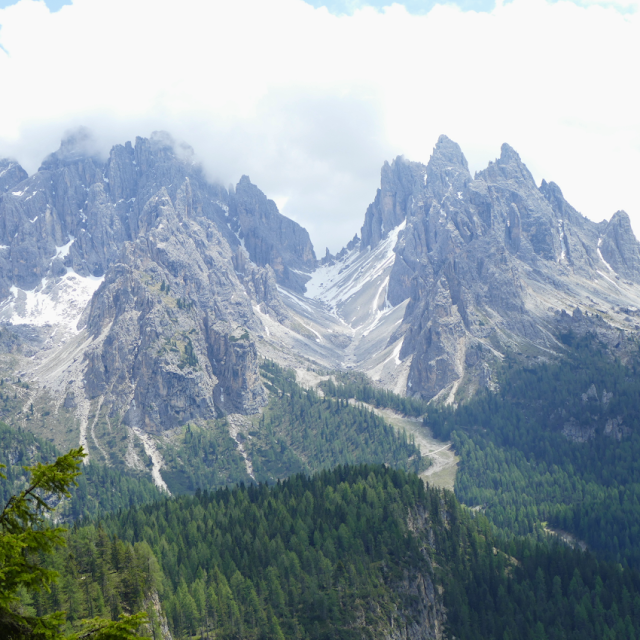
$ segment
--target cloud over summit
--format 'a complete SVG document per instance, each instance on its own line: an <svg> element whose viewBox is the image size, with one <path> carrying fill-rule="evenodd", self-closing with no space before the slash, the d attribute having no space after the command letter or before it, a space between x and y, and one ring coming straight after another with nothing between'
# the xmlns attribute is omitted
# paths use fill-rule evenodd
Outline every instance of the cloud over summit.
<svg viewBox="0 0 640 640"><path fill-rule="evenodd" d="M319 253L340 248L360 226L367 204L374 198L382 162L398 154L426 162L440 132L460 143L474 170L496 157L504 140L516 148L537 179L555 180L575 207L598 220L624 207L640 231L640 198L634 185L640 166L640 109L635 68L640 56L640 14L608 7L539 0L515 0L484 14L441 5L418 17L398 5L379 11L368 7L340 17L297 0L237 0L233 2L182 0L78 0L52 14L41 1L25 0L0 12L0 71L4 95L0 105L0 156L15 155L31 173L47 153L57 148L64 131L86 125L94 132L100 150L161 128L192 145L210 176L228 185L246 173L268 196L286 204L284 211L307 227Z"/></svg>

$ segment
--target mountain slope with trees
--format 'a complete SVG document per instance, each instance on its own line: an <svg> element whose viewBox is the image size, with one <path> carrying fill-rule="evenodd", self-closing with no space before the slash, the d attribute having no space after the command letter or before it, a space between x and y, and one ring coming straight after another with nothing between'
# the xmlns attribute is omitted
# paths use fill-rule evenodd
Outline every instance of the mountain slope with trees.
<svg viewBox="0 0 640 640"><path fill-rule="evenodd" d="M605 558L640 565L640 427L640 355L636 347L624 364L592 334L581 338L566 333L567 353L561 360L535 367L523 367L512 360L504 366L498 392L485 392L457 408L443 407L430 409L424 421L438 437L452 438L461 461L455 489L459 499L469 506L481 507L499 528L520 535L540 532L544 523L572 533Z"/></svg>

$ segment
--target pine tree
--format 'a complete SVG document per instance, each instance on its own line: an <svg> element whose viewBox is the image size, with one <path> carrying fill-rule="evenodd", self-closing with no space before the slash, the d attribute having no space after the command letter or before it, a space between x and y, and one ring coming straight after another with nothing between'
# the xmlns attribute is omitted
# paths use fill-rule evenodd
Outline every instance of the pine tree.
<svg viewBox="0 0 640 640"><path fill-rule="evenodd" d="M54 463L46 465L39 463L34 466L25 468L31 475L29 486L18 494L11 497L0 515L0 637L9 640L25 640L29 639L58 640L77 638L76 634L70 636L61 631L67 617L63 611L45 615L35 615L22 606L20 595L25 592L30 594L49 589L57 581L57 572L42 565L38 560L38 554L52 554L56 548L65 545L64 528L50 526L46 515L54 510L50 503L70 496L70 488L77 485L76 478L80 475L79 466L86 455L81 446L58 458ZM123 617L117 622L96 618L86 622L80 636L100 640L124 640L137 637L136 630L146 619L146 613ZM72 615L82 607L82 594L76 585L68 583L62 586ZM6 476L0 472L0 478L6 481Z"/></svg>

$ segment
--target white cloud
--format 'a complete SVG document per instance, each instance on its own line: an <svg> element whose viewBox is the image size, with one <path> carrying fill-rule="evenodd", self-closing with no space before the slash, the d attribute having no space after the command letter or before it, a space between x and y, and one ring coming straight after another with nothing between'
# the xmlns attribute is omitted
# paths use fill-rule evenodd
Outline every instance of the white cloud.
<svg viewBox="0 0 640 640"><path fill-rule="evenodd" d="M0 156L14 155L32 172L57 143L65 130L83 124L95 130L101 148L162 128L192 144L211 175L228 184L246 172L267 195L285 203L284 212L308 227L319 253L340 248L361 225L366 206L374 198L382 162L401 153L412 159L427 161L438 134L445 133L460 143L474 169L482 169L497 153L505 140L517 149L536 177L558 182L571 204L598 221L622 207L628 211L640 233L640 192L635 185L640 168L640 94L637 90L637 62L640 58L640 14L600 4L633 5L630 0L605 1L589 6L541 0L515 0L488 13L465 12L452 6L438 6L425 16L412 16L397 4L383 11L364 9L339 17L296 0L179 0L77 0L52 15L41 1L24 0L0 12L0 43L9 54L0 53Z"/></svg>

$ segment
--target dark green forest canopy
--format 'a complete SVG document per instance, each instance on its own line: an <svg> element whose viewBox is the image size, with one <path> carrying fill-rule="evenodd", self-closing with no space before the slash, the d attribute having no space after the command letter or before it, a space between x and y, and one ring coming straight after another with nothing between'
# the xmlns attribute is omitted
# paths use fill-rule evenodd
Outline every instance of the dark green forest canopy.
<svg viewBox="0 0 640 640"><path fill-rule="evenodd" d="M266 480L282 478L297 472L309 473L341 464L383 463L419 473L429 462L422 459L420 451L404 432L397 433L393 427L370 409L349 404L346 397L331 398L322 397L312 390L303 388L297 384L294 371L284 369L275 363L267 360L261 366L263 378L273 398L254 435L264 433L269 446L264 450L254 446L254 470ZM278 450L279 456L269 455Z"/></svg>
<svg viewBox="0 0 640 640"><path fill-rule="evenodd" d="M564 337L571 346L560 362L525 369L508 360L501 375L498 393L484 392L457 408L431 408L424 421L439 438L452 438L461 461L456 483L456 495L468 506L480 506L496 525L506 531L523 535L541 531L542 523L574 534L591 548L611 560L640 566L640 370L640 359L635 351L624 365L591 335L580 339L570 335Z"/></svg>
<svg viewBox="0 0 640 640"><path fill-rule="evenodd" d="M98 526L81 527L69 533L69 556L63 550L53 561L66 580L81 578L82 589L59 590L57 605L70 606L72 598L78 614L86 612L89 591L94 606L126 610L144 606L144 593L157 588L175 638L184 638L216 633L215 638L381 638L393 625L409 625L420 621L418 601L404 586L418 575L444 588L448 636L464 640L511 639L540 640L634 639L640 637L640 576L633 570L601 562L592 555L558 544L538 544L530 539L496 537L489 521L460 506L452 493L426 486L415 474L378 465L342 466L310 476L298 475L275 485L242 486L169 499L109 516ZM100 591L105 570L112 575L110 595Z"/></svg>

